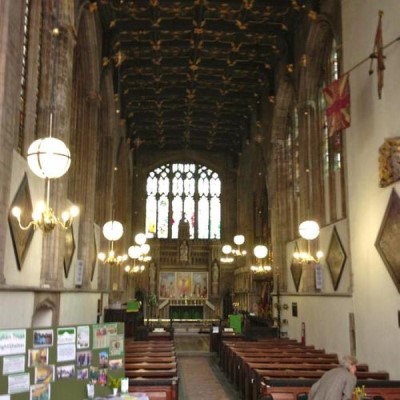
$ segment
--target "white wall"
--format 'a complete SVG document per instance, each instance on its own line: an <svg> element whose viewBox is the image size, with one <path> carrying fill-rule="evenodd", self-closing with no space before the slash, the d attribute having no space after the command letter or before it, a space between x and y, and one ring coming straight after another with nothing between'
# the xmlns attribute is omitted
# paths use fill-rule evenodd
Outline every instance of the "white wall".
<svg viewBox="0 0 400 400"><path fill-rule="evenodd" d="M0 291L0 298L1 310L0 317L0 329L17 328L25 328L31 326L33 313L34 295L32 292L10 292Z"/></svg>
<svg viewBox="0 0 400 400"><path fill-rule="evenodd" d="M288 323L282 325L282 331L287 333L290 338L301 340L302 333L301 324L305 323L306 339L306 344L313 345L328 352L340 355L350 354L350 337L349 314L353 312L352 284L353 286L352 264L350 255L349 238L347 220L343 220L333 225L327 226L321 230L318 240L318 247L324 255L320 262L323 273L323 287L320 293L304 294L303 288L305 277L304 271L301 279L298 293L296 290L290 269L295 242L289 243L287 247L287 272L288 276L287 295L282 296L281 305L287 304L288 308L281 311L281 320L287 319ZM335 226L347 257L344 266L342 274L335 292L333 283L325 257L327 256L334 227ZM297 317L292 316L292 303L297 303L298 313ZM301 248L299 240L299 251L305 251L304 244ZM273 302L276 303L276 297Z"/></svg>
<svg viewBox="0 0 400 400"><path fill-rule="evenodd" d="M400 136L399 106L400 102L400 80L399 76L400 54L400 41L385 50L385 84L381 101L377 97L377 85L376 60L374 64L374 74L369 75L369 61L357 68L350 74L352 124L345 134L347 153L350 235L352 262L354 277L354 302L358 358L369 364L372 370L388 370L392 379L400 379L400 350L400 329L398 323L398 312L400 308L400 295L375 247L375 243L390 194L393 188L400 194L400 182L385 188L379 188L378 150L385 138ZM384 44L399 36L400 4L398 0L343 0L342 5L344 56L344 69L348 70L371 53L380 9L384 11L382 27Z"/></svg>
<svg viewBox="0 0 400 400"><path fill-rule="evenodd" d="M352 311L352 303L351 298L343 296L322 297L320 296L311 295L307 296L283 296L281 300L281 305L288 305L288 310L282 308L281 315L281 320L288 319L288 324L282 324L282 331L287 331L290 338L300 341L302 334L302 324L304 321L305 327L305 340L306 344L311 345L330 353L336 353L340 356L350 353L349 326L349 315ZM298 317L292 316L292 303L297 303ZM273 301L276 302L276 297Z"/></svg>
<svg viewBox="0 0 400 400"><path fill-rule="evenodd" d="M60 306L60 325L92 324L96 323L97 309L97 302L101 295L98 293L78 293L75 292L71 293L65 293L61 295Z"/></svg>

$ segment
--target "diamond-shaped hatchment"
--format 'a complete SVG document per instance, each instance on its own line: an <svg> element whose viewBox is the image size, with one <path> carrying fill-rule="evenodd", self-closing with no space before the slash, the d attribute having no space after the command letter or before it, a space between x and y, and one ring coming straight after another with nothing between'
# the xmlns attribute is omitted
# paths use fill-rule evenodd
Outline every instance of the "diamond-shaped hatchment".
<svg viewBox="0 0 400 400"><path fill-rule="evenodd" d="M73 226L71 225L65 232L65 242L64 263L64 270L65 278L68 278L69 273L72 261L76 246L75 245Z"/></svg>
<svg viewBox="0 0 400 400"><path fill-rule="evenodd" d="M339 285L341 276L346 262L347 256L340 240L336 227L334 227L331 238L326 258L326 262L330 273L333 285L335 291L337 290Z"/></svg>
<svg viewBox="0 0 400 400"><path fill-rule="evenodd" d="M375 245L385 265L399 292L400 292L400 253L398 250L400 238L400 199L395 190L393 189L389 200L378 236Z"/></svg>
<svg viewBox="0 0 400 400"><path fill-rule="evenodd" d="M100 229L99 225L95 224L94 225L93 248L93 253L92 251L93 257L91 263L91 282L93 281L96 267L98 263L98 259L97 256L100 246Z"/></svg>
<svg viewBox="0 0 400 400"><path fill-rule="evenodd" d="M296 290L296 292L298 292L301 278L302 274L302 263L297 260L293 257L292 260L290 267L291 272L293 280ZM299 252L298 246L296 242L294 253L295 252Z"/></svg>
<svg viewBox="0 0 400 400"><path fill-rule="evenodd" d="M18 270L21 270L27 253L34 234L34 228L32 227L26 230L21 229L16 218L11 213L12 208L18 206L21 210L21 222L22 226L27 226L30 221L33 209L29 186L28 180L26 174L25 174L13 200L8 217L8 221L10 229L13 246L17 264Z"/></svg>

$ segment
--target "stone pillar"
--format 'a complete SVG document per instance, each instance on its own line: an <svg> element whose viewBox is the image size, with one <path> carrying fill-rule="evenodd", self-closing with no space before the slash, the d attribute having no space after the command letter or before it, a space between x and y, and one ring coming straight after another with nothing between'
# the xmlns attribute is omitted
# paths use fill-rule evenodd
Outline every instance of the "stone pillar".
<svg viewBox="0 0 400 400"><path fill-rule="evenodd" d="M18 71L20 71L18 60L18 55L14 48L19 48L15 42L18 37L10 37L10 28L15 20L14 15L18 15L20 8L13 5L9 2L1 2L0 5L0 105L0 138L1 142L0 151L0 284L5 284L4 269L6 236L8 231L8 224L7 222L10 190L14 141L15 123L17 119L17 109L15 105L15 100L18 96L19 84Z"/></svg>
<svg viewBox="0 0 400 400"><path fill-rule="evenodd" d="M70 127L72 78L72 68L73 52L76 41L67 26L72 17L65 12L67 4L63 2L43 2L43 29L42 52L42 91L43 95L41 104L45 104L39 111L39 118L38 122L39 132L47 132L42 136L48 136L50 119L50 112L53 112L53 129L52 136L61 139L68 147L71 125ZM41 286L49 286L53 288L62 287L63 267L63 259L65 243L65 233L56 227L52 233L43 235L42 253ZM65 175L51 183L50 200L50 206L58 217L67 206L66 202L67 194L67 179ZM58 36L50 34L57 24L60 32Z"/></svg>
<svg viewBox="0 0 400 400"><path fill-rule="evenodd" d="M94 219L96 196L96 177L97 155L97 139L98 117L98 112L100 101L100 95L96 92L92 92L87 95L85 106L85 111L82 115L85 119L84 123L79 125L86 138L83 142L85 147L77 150L81 153L80 162L80 169L82 189L84 188L82 195L80 196L84 209L81 215L79 240L78 259L82 259L85 265L85 269L83 283L83 287L87 287L90 285L91 271L91 260L96 256L93 252L94 230Z"/></svg>

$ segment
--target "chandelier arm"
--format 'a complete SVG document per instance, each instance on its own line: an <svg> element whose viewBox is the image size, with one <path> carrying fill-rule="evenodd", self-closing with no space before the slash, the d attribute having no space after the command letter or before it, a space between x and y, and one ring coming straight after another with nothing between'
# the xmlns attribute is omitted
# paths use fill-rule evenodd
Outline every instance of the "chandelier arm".
<svg viewBox="0 0 400 400"><path fill-rule="evenodd" d="M33 225L34 230L35 229L37 228L37 224L36 226L35 221L30 221L27 226L22 225L21 221L19 217L16 217L17 220L19 225L20 229L25 231L30 229Z"/></svg>

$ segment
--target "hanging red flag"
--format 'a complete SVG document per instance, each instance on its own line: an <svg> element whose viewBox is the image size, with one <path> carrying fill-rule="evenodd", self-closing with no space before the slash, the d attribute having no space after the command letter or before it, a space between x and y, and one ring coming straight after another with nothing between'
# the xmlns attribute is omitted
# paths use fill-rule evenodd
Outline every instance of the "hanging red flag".
<svg viewBox="0 0 400 400"><path fill-rule="evenodd" d="M328 127L328 135L331 136L335 133L350 126L350 95L349 74L345 74L323 89L323 91L327 103L326 112Z"/></svg>
<svg viewBox="0 0 400 400"><path fill-rule="evenodd" d="M382 25L382 21L383 11L379 11L379 19L375 37L374 48L373 52L375 57L377 58L377 64L378 86L378 96L381 100L382 91L384 83L384 70L385 70L383 50Z"/></svg>

